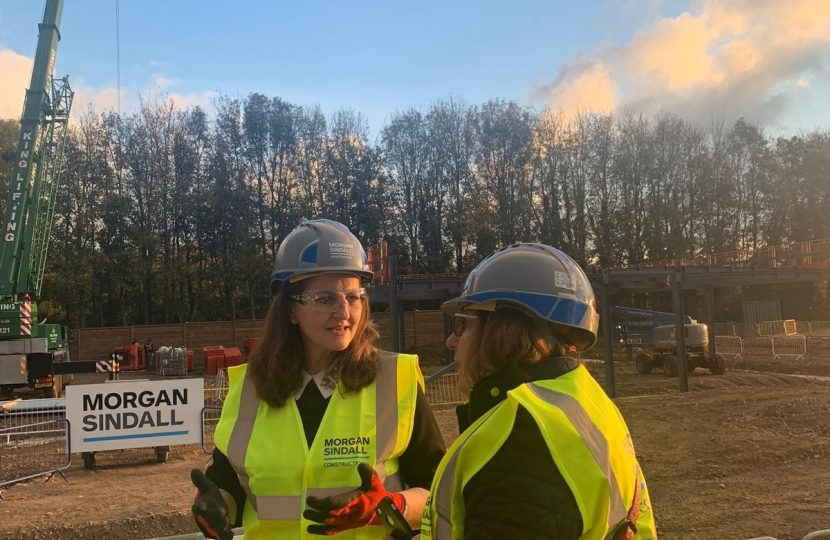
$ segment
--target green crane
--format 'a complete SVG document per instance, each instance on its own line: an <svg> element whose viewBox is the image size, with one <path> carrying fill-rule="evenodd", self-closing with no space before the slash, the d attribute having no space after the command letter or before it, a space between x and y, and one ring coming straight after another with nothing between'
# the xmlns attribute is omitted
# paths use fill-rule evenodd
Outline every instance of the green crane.
<svg viewBox="0 0 830 540"><path fill-rule="evenodd" d="M55 202L63 161L65 139L73 96L67 77L58 80L52 77L57 45L60 39L59 27L63 8L63 0L47 0L39 34L31 80L25 99L20 125L20 133L5 211L0 248L0 391L7 391L16 387L44 388L49 393L59 393L62 388L60 376L55 377L54 362L68 361L68 329L54 324L39 324L37 312L51 232Z"/></svg>

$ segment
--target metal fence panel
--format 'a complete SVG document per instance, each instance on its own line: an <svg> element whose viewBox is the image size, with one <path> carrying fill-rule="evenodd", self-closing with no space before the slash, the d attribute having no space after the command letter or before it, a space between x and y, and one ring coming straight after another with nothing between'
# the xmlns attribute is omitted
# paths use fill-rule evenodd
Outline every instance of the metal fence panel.
<svg viewBox="0 0 830 540"><path fill-rule="evenodd" d="M715 339L716 352L722 355L726 358L730 358L737 361L743 358L743 339L738 336L723 336L717 335Z"/></svg>
<svg viewBox="0 0 830 540"><path fill-rule="evenodd" d="M203 452L211 455L215 447L214 438L215 429L221 415L222 407L220 406L205 406L202 410L202 440L201 444Z"/></svg>
<svg viewBox="0 0 830 540"><path fill-rule="evenodd" d="M204 452L208 454L212 453L214 446L213 437L216 425L220 417L223 404L228 391L228 384L227 371L224 369L219 369L214 377L205 377L204 406L202 413L202 448Z"/></svg>
<svg viewBox="0 0 830 540"><path fill-rule="evenodd" d="M456 371L444 373L436 378L431 378L426 384L426 393L428 400L432 406L445 406L456 405L466 402L465 398L458 389L458 375Z"/></svg>
<svg viewBox="0 0 830 540"><path fill-rule="evenodd" d="M742 309L743 321L750 322L757 322L779 320L781 319L780 302L777 300L769 301L749 301L742 302Z"/></svg>
<svg viewBox="0 0 830 540"><path fill-rule="evenodd" d="M735 325L732 323L714 323L714 331L717 336L735 336L736 332Z"/></svg>
<svg viewBox="0 0 830 540"><path fill-rule="evenodd" d="M792 336L774 336L771 338L773 359L776 360L784 357L793 358L798 361L807 357L807 341L805 336L794 335Z"/></svg>
<svg viewBox="0 0 830 540"><path fill-rule="evenodd" d="M770 337L752 337L748 338L743 338L742 345L745 356L755 355L764 356L768 356L772 354L772 343Z"/></svg>
<svg viewBox="0 0 830 540"><path fill-rule="evenodd" d="M784 335L784 328L783 321L779 320L769 320L763 321L757 323L756 322L759 336Z"/></svg>
<svg viewBox="0 0 830 540"><path fill-rule="evenodd" d="M809 334L815 335L830 334L830 321L809 321Z"/></svg>
<svg viewBox="0 0 830 540"><path fill-rule="evenodd" d="M49 420L12 425L0 429L0 487L35 477L58 474L65 479L62 471L70 466L70 455L68 447L68 437L69 425L64 417Z"/></svg>
<svg viewBox="0 0 830 540"><path fill-rule="evenodd" d="M748 322L744 322L742 323L732 323L734 330L734 334L744 338L760 336L758 326L756 323Z"/></svg>

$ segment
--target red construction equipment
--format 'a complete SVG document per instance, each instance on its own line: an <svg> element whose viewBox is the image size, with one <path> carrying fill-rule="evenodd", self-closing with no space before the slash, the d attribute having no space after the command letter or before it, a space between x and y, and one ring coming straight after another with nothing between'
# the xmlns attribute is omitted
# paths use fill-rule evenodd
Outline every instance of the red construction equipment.
<svg viewBox="0 0 830 540"><path fill-rule="evenodd" d="M205 375L215 375L219 369L223 369L226 367L225 362L224 346L210 346L202 348L205 356Z"/></svg>
<svg viewBox="0 0 830 540"><path fill-rule="evenodd" d="M224 367L229 367L239 365L243 363L243 359L242 354L239 348L234 347L232 348L224 348Z"/></svg>
<svg viewBox="0 0 830 540"><path fill-rule="evenodd" d="M258 342L259 338L257 337L248 338L243 341L243 349L244 357L247 358L250 356L251 352Z"/></svg>
<svg viewBox="0 0 830 540"><path fill-rule="evenodd" d="M117 347L113 352L116 356L116 358L120 357L120 371L131 371L144 370L146 367L146 358L144 348L140 346L138 347L128 345L126 346Z"/></svg>

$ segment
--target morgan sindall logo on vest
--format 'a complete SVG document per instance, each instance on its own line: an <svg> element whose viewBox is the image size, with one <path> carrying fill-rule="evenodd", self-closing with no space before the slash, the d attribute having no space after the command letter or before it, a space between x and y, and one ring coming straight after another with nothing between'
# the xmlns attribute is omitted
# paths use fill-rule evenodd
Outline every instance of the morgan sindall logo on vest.
<svg viewBox="0 0 830 540"><path fill-rule="evenodd" d="M364 436L355 436L357 437L327 438L324 440L323 451L323 458L324 468L339 467L352 467L361 462L371 460L370 454L371 438Z"/></svg>
<svg viewBox="0 0 830 540"><path fill-rule="evenodd" d="M353 244L345 242L328 242L330 257L334 259L351 259L354 257L355 247Z"/></svg>

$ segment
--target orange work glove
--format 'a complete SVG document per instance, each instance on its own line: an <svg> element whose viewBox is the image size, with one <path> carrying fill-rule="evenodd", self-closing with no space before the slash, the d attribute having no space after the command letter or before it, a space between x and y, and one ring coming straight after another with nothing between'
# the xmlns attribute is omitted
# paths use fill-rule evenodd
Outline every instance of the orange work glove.
<svg viewBox="0 0 830 540"><path fill-rule="evenodd" d="M338 495L324 498L309 496L306 500L307 507L303 514L305 518L316 523L307 527L309 533L319 535L333 535L349 529L359 528L368 525L382 525L375 513L375 509L384 497L390 497L397 508L404 509L406 504L404 496L400 493L390 493L385 489L376 472L368 463L360 463L357 468L361 481L361 486L354 490Z"/></svg>

